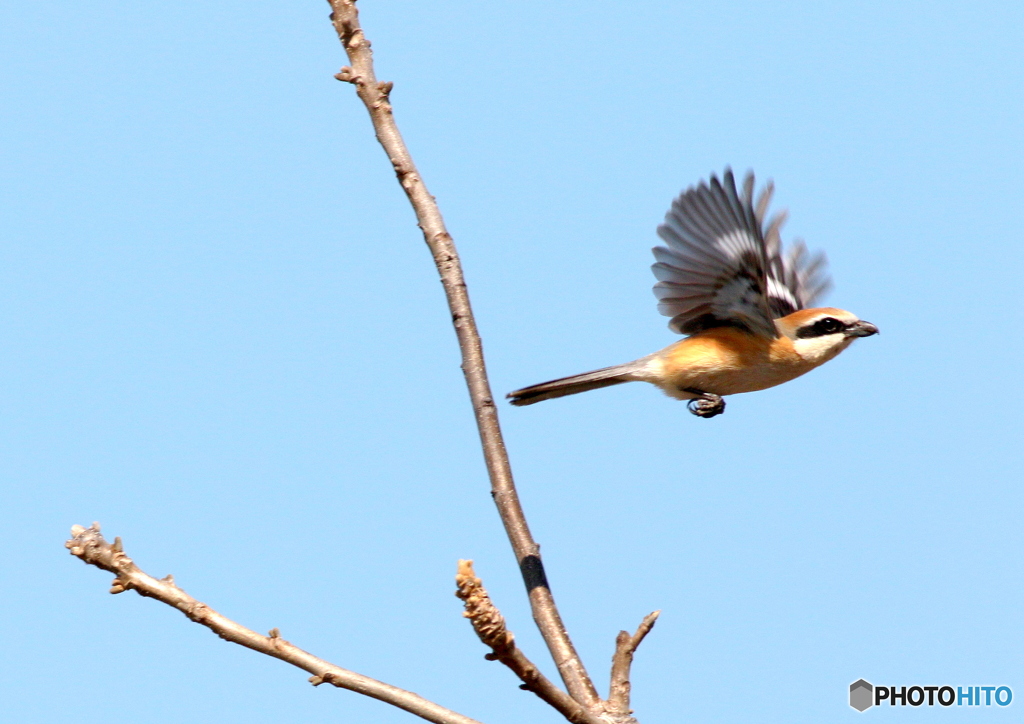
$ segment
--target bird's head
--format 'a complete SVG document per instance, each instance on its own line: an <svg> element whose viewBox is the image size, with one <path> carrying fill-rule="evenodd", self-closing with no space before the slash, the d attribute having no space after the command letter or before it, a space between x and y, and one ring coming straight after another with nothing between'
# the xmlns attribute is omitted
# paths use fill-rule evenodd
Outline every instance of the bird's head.
<svg viewBox="0 0 1024 724"><path fill-rule="evenodd" d="M780 334L790 339L796 352L805 360L820 364L832 359L852 343L854 339L878 334L878 328L869 322L864 321L848 311L836 308L813 308L800 310L775 320L775 324Z"/></svg>

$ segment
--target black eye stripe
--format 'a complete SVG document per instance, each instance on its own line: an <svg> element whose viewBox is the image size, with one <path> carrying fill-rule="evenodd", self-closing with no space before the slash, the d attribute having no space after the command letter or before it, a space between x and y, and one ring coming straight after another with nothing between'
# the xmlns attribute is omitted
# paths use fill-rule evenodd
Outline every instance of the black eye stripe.
<svg viewBox="0 0 1024 724"><path fill-rule="evenodd" d="M801 339L819 337L844 331L848 326L836 318L830 317L826 317L816 321L812 324L801 328L797 331L797 337Z"/></svg>

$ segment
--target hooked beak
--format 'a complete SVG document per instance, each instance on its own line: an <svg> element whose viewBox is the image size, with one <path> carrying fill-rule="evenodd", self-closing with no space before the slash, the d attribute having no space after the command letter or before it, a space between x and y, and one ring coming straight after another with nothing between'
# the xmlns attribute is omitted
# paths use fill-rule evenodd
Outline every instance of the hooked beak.
<svg viewBox="0 0 1024 724"><path fill-rule="evenodd" d="M871 323L866 321L860 320L847 327L844 334L849 337L865 337L874 335L879 333L878 327Z"/></svg>

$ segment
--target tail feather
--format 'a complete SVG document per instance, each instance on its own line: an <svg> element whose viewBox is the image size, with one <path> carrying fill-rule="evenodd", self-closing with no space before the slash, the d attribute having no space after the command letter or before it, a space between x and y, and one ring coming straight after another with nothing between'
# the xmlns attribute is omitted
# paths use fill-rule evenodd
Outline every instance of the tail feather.
<svg viewBox="0 0 1024 724"><path fill-rule="evenodd" d="M637 361L619 365L537 384L511 392L507 396L512 405L523 406L546 400L574 394L636 380Z"/></svg>

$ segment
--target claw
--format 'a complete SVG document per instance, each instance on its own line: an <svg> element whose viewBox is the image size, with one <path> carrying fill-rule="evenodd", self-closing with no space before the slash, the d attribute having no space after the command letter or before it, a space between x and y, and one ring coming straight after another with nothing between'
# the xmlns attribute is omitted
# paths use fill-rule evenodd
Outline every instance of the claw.
<svg viewBox="0 0 1024 724"><path fill-rule="evenodd" d="M690 412L698 417L709 418L716 416L724 412L726 403L722 397L718 395L710 393L701 393L701 397L694 398L688 401L687 406Z"/></svg>

